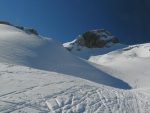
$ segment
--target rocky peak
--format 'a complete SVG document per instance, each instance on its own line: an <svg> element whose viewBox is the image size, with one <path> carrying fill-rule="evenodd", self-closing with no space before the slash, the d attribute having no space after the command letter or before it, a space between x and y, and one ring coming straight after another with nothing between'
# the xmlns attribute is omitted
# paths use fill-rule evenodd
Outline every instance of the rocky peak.
<svg viewBox="0 0 150 113"><path fill-rule="evenodd" d="M119 39L111 34L110 32L104 29L96 29L98 30L94 30L88 31L86 32L81 35L78 36L74 41L67 43L63 44L65 48L68 48L66 49L70 50L74 48L73 46L79 46L75 48L79 48L78 49L83 47L92 48L99 48L108 47L112 45L112 44L119 43Z"/></svg>

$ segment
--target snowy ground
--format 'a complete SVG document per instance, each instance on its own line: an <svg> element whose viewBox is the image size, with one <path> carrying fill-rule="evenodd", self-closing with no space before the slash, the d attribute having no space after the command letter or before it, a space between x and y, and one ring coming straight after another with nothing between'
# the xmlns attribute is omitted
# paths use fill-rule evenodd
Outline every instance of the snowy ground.
<svg viewBox="0 0 150 113"><path fill-rule="evenodd" d="M0 94L0 112L5 113L17 113L21 112L22 113L26 112L31 113L46 113L50 112L55 113L72 113L70 112L79 113L94 113L92 112L99 113L105 113L103 112L110 113L110 112L117 113L129 113L127 112L134 113L149 113L150 109L150 97L143 93L139 91L131 90L126 90L118 89L111 87L94 83L86 80L57 73L38 70L27 67L12 65L4 64L0 64L0 81L1 79L0 86L1 91Z"/></svg>

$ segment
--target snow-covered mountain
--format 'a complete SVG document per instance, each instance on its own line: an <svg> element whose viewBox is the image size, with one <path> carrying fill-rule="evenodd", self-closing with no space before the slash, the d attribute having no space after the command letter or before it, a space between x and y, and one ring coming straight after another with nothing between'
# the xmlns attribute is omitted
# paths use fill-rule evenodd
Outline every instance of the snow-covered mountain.
<svg viewBox="0 0 150 113"><path fill-rule="evenodd" d="M109 66L104 64L109 64L110 58L105 58L105 56L91 56L91 52L89 50L97 50L97 53L94 55L102 54L115 49L121 48L126 46L119 44L114 44L110 48L106 47L106 46L100 49L89 48L81 49L84 51L87 49L88 51L84 53L82 59L78 56L73 55L68 51L59 43L50 38L46 38L41 36L33 30L27 28L17 27L13 25L6 23L0 23L0 112L5 113L50 113L119 113L150 113L150 98L148 78L149 54L148 52L149 48L149 44L140 45L134 46L127 48L118 50L108 54L113 56L113 53L117 53L118 61L114 54L114 57L111 59L116 59ZM119 59L123 60L122 62L124 66L124 64L128 59L132 59L125 64L129 64L123 67ZM99 58L105 59L105 62L101 63ZM112 68L114 62L120 62ZM129 73L128 67L134 70ZM143 78L137 73L143 73ZM131 67L133 62L137 66ZM119 70L116 70L116 67L120 65ZM113 39L111 36L107 39L111 40ZM88 54L88 57L85 57L85 54ZM89 61L85 59L90 57ZM138 64L143 63L141 67ZM124 51L128 52L124 55ZM135 53L138 55L130 55ZM143 79L145 76L147 80ZM140 49L135 47L139 46ZM111 42L107 40L109 44ZM141 80L137 79L141 78ZM144 81L142 84L142 80Z"/></svg>
<svg viewBox="0 0 150 113"><path fill-rule="evenodd" d="M2 24L0 24L0 62L11 64L14 64L26 66L38 69L57 72L58 73L68 74L74 76L79 77L99 83L105 84L106 85L110 85L116 87L129 88L128 84L97 69L85 61L78 58L69 53L67 50L62 47L62 45L49 38L47 38L33 34L29 34L13 26ZM119 86L118 84L123 84Z"/></svg>
<svg viewBox="0 0 150 113"><path fill-rule="evenodd" d="M127 47L127 45L124 45L119 43L119 39L114 36L108 31L104 29L96 29L98 30L94 30L88 31L79 36L73 40L74 41L64 43L63 46L73 54L82 58L87 59L91 56L94 56L107 53L114 50L122 48Z"/></svg>

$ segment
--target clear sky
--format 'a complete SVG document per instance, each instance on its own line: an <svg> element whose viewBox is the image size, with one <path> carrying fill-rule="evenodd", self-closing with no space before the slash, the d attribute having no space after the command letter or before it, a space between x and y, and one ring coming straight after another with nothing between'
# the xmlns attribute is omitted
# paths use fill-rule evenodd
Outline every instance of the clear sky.
<svg viewBox="0 0 150 113"><path fill-rule="evenodd" d="M38 30L41 35L53 38L61 42L71 41L73 39L78 35L88 30L103 28L107 29L120 39L121 39L122 43L135 43L150 42L150 4L150 0L0 0L0 20L4 20L18 25L22 25L28 27L32 27Z"/></svg>

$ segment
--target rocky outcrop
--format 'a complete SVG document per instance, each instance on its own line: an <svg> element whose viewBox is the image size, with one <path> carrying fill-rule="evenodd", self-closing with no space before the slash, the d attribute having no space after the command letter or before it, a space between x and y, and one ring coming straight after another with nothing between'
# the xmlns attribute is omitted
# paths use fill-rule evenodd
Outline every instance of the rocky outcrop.
<svg viewBox="0 0 150 113"><path fill-rule="evenodd" d="M84 33L83 34L78 36L74 41L63 44L65 48L66 48L71 51L74 48L79 48L76 50L80 50L82 47L93 48L99 48L108 47L112 45L112 44L119 43L119 39L111 34L110 32L104 29L97 29L99 30L94 30L88 31ZM75 46L77 47L74 47Z"/></svg>

